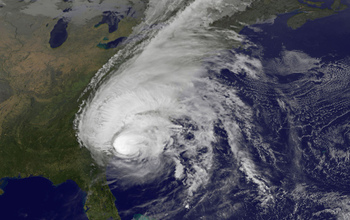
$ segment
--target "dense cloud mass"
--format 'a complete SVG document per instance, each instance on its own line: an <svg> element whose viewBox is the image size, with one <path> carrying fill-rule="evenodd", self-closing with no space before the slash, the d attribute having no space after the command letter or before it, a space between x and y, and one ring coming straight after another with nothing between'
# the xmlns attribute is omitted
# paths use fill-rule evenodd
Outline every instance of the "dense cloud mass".
<svg viewBox="0 0 350 220"><path fill-rule="evenodd" d="M315 104L301 104L313 99L317 103L317 88L309 82L316 83L321 72L325 75L333 74L331 64L322 64L320 59L311 57L301 51L284 50L280 57L263 61L259 55L254 56L241 50L233 49L233 45L241 44L248 48L259 48L255 44L232 30L212 27L214 21L246 9L251 1L197 0L191 1L150 1L144 21L137 27L125 46L98 72L87 90L91 92L90 98L84 102L76 120L78 138L82 145L90 150L94 158L100 165L108 167L108 180L120 192L131 192L143 187L142 194L148 190L156 193L143 201L140 195L139 200L127 208L118 208L122 216L129 217L137 213L147 214L158 219L211 219L258 219L258 215L265 219L288 219L288 216L310 217L310 213L305 213L304 201L309 200L310 207L318 203L313 196L325 199L303 179L306 174L312 175L317 166L328 166L326 162L316 165L311 162L303 165L302 158L311 157L318 161L323 160L313 145L324 143L332 131L325 129L313 130L325 134L309 144L309 150L304 148L303 136L311 135L299 117L310 119L302 105L322 109ZM328 192L331 199L323 202L324 210L311 216L320 216L328 212L335 216L340 216L339 206L347 211L346 196L340 197L341 205L335 205L336 192ZM341 153L336 144L331 150L333 157ZM305 98L304 92L315 97ZM337 157L348 161L348 157ZM346 69L342 75L349 75ZM335 88L331 94L338 94ZM349 215L344 210L342 216ZM313 109L316 114L321 110ZM344 69L348 68L344 60ZM344 167L342 172L349 171ZM112 69L117 65L117 70Z"/></svg>

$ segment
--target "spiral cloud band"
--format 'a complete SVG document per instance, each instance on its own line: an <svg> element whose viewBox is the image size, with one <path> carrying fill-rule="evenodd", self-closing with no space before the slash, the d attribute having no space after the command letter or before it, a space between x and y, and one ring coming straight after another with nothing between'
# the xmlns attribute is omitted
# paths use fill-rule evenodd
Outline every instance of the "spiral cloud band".
<svg viewBox="0 0 350 220"><path fill-rule="evenodd" d="M206 61L218 59L216 63L218 69L225 68L235 71L242 68L254 78L261 67L260 61L237 54L231 62L220 63L219 56L225 56L226 43L230 41L232 46L241 40L236 32L211 28L211 23L225 16L245 9L250 1L214 0L196 0L187 6L185 1L163 1L150 1L145 20L140 26L134 29L134 36L146 36L142 43L131 43L118 54L136 51L134 55L117 70L109 75L108 79L99 85L91 98L85 104L77 117L77 135L83 146L87 147L99 164L114 167L115 173L113 178L123 187L151 182L169 173L183 182L186 187L187 195L183 202L184 207L188 208L192 197L198 188L206 185L214 166L214 144L219 140L214 134L214 128L223 127L227 132L228 142L236 159L241 165L241 170L264 191L267 189L264 183L256 174L247 152L238 149L237 144L239 133L234 118L241 118L249 129L250 112L236 96L234 91L215 81L211 80L208 74ZM161 29L143 28L155 26L157 21L163 21ZM111 59L123 59L121 54ZM176 16L169 16L175 11ZM174 167L173 171L168 167Z"/></svg>

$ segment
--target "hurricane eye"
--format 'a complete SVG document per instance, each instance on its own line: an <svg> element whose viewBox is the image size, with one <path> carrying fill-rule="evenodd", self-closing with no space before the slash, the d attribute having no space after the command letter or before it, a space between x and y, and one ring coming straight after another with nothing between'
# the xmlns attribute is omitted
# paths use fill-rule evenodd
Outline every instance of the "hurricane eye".
<svg viewBox="0 0 350 220"><path fill-rule="evenodd" d="M232 38L233 31L225 31L211 24L246 7L251 0L193 0L189 1L179 0L149 0L150 7L145 14L145 18L134 30L134 39L130 39L127 43L95 77L96 82L92 99L88 100L79 123L79 137L98 158L105 158L103 152L113 152L108 159L107 165L112 171L107 174L117 185L119 189L127 189L121 193L131 195L126 202L135 206L125 211L130 214L150 212L157 216L156 219L192 219L191 213L186 210L202 199L196 196L201 195L204 199L197 210L219 201L214 199L207 202L206 198L230 194L222 191L220 187L227 188L236 181L229 178L237 173L225 175L220 174L228 167L232 165L231 160L217 154L230 151L235 141L233 131L236 127L233 116L238 108L235 102L235 90L221 83L209 75L206 59L215 57L212 63L226 69L230 69L228 80L235 74L235 70L243 69L254 74L260 65L255 65L255 59L248 59L245 55L237 56L225 66L220 66L223 61L216 54L221 53L230 57L236 55L226 51L233 46L227 42L241 43ZM222 130L229 128L231 133L220 139L213 128L216 121L223 121ZM221 207L212 219L226 219L219 212L229 206L221 202L217 207ZM245 159L249 172L247 176L254 176L253 163ZM209 182L222 175L223 180L219 180L217 186ZM159 30L151 29L159 24L165 24ZM199 190L207 190L211 195L201 192ZM218 140L224 149L219 148L217 144ZM146 185L152 187L147 193ZM144 194L149 201L142 200ZM243 117L242 122L250 121ZM132 215L124 219L133 219ZM106 165L102 159L101 165ZM176 9L167 11L173 7Z"/></svg>
<svg viewBox="0 0 350 220"><path fill-rule="evenodd" d="M135 135L131 135L129 134L125 135L121 134L120 135L116 137L113 143L113 146L117 153L123 156L129 157L136 155L140 150L140 144L141 144L139 139L140 138Z"/></svg>

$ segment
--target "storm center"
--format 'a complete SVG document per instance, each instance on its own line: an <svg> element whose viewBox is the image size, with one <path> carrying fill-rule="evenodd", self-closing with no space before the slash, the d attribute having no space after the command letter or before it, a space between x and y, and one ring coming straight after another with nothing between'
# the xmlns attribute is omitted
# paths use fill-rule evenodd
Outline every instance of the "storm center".
<svg viewBox="0 0 350 220"><path fill-rule="evenodd" d="M138 153L142 144L142 137L138 136L140 135L130 134L125 134L127 135L122 135L116 138L113 143L113 146L117 152L118 153L125 156L132 156Z"/></svg>

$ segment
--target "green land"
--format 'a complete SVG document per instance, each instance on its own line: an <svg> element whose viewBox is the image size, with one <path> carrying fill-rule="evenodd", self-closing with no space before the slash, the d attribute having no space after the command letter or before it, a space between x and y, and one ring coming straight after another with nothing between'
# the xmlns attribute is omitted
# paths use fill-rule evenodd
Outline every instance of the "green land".
<svg viewBox="0 0 350 220"><path fill-rule="evenodd" d="M94 27L102 18L97 17L88 21L83 25L70 24L67 29L69 36L66 42L58 48L54 49L50 48L49 44L50 32L58 20L46 17L26 15L18 11L18 5L25 2L17 2L0 9L0 136L0 179L4 177L17 177L42 176L51 180L55 185L70 179L76 182L82 190L87 192L86 208L89 219L119 219L118 213L114 204L115 199L106 183L105 170L95 163L87 149L80 147L76 140L75 132L73 128L73 121L79 105L77 101L80 95L96 72L97 72L119 48L106 50L97 47L98 44L107 40L130 35L132 28L140 21L133 19L125 19L120 22L118 31L108 34L108 25L104 24ZM246 11L224 18L214 23L213 26L226 28L230 27L237 32L247 25L273 18L277 15L297 10L299 13L289 19L288 24L293 29L302 26L305 22L333 14L346 8L339 0L335 0L331 9L318 9L319 3L312 4L309 2L301 3L296 0L262 0L254 2ZM0 195L4 192L0 188Z"/></svg>
<svg viewBox="0 0 350 220"><path fill-rule="evenodd" d="M213 26L225 28L229 27L235 31L238 32L245 26L254 24L258 22L262 22L266 21L270 19L274 19L278 14L282 14L295 11L297 13L288 20L287 25L293 29L297 29L307 22L310 21L335 14L347 8L347 5L341 4L341 0L335 0L330 9L327 8L323 9L317 8L324 2L311 2L316 4L310 4L311 1L304 1L304 3L301 3L297 0L260 0L252 3L245 11L237 13L232 16L227 16L220 20L215 22Z"/></svg>
<svg viewBox="0 0 350 220"><path fill-rule="evenodd" d="M106 183L105 169L96 165L88 150L80 147L77 141L73 127L73 121L79 106L78 98L94 75L119 48L106 50L97 47L98 43L108 38L113 39L123 36L128 36L132 31L132 27L141 21L127 17L121 21L116 32L108 33L108 26L104 24L97 27L93 26L103 18L98 16L82 25L69 24L67 30L69 34L66 42L58 48L52 49L49 44L50 32L58 20L42 16L33 16L21 13L18 8L25 2L7 3L0 11L0 128L0 179L6 177L17 177L42 176L49 179L55 184L59 184L69 179L75 181L87 194L86 206L88 218L97 220L110 218L119 219L118 213L114 203L115 199ZM1 195L4 190L0 190Z"/></svg>

